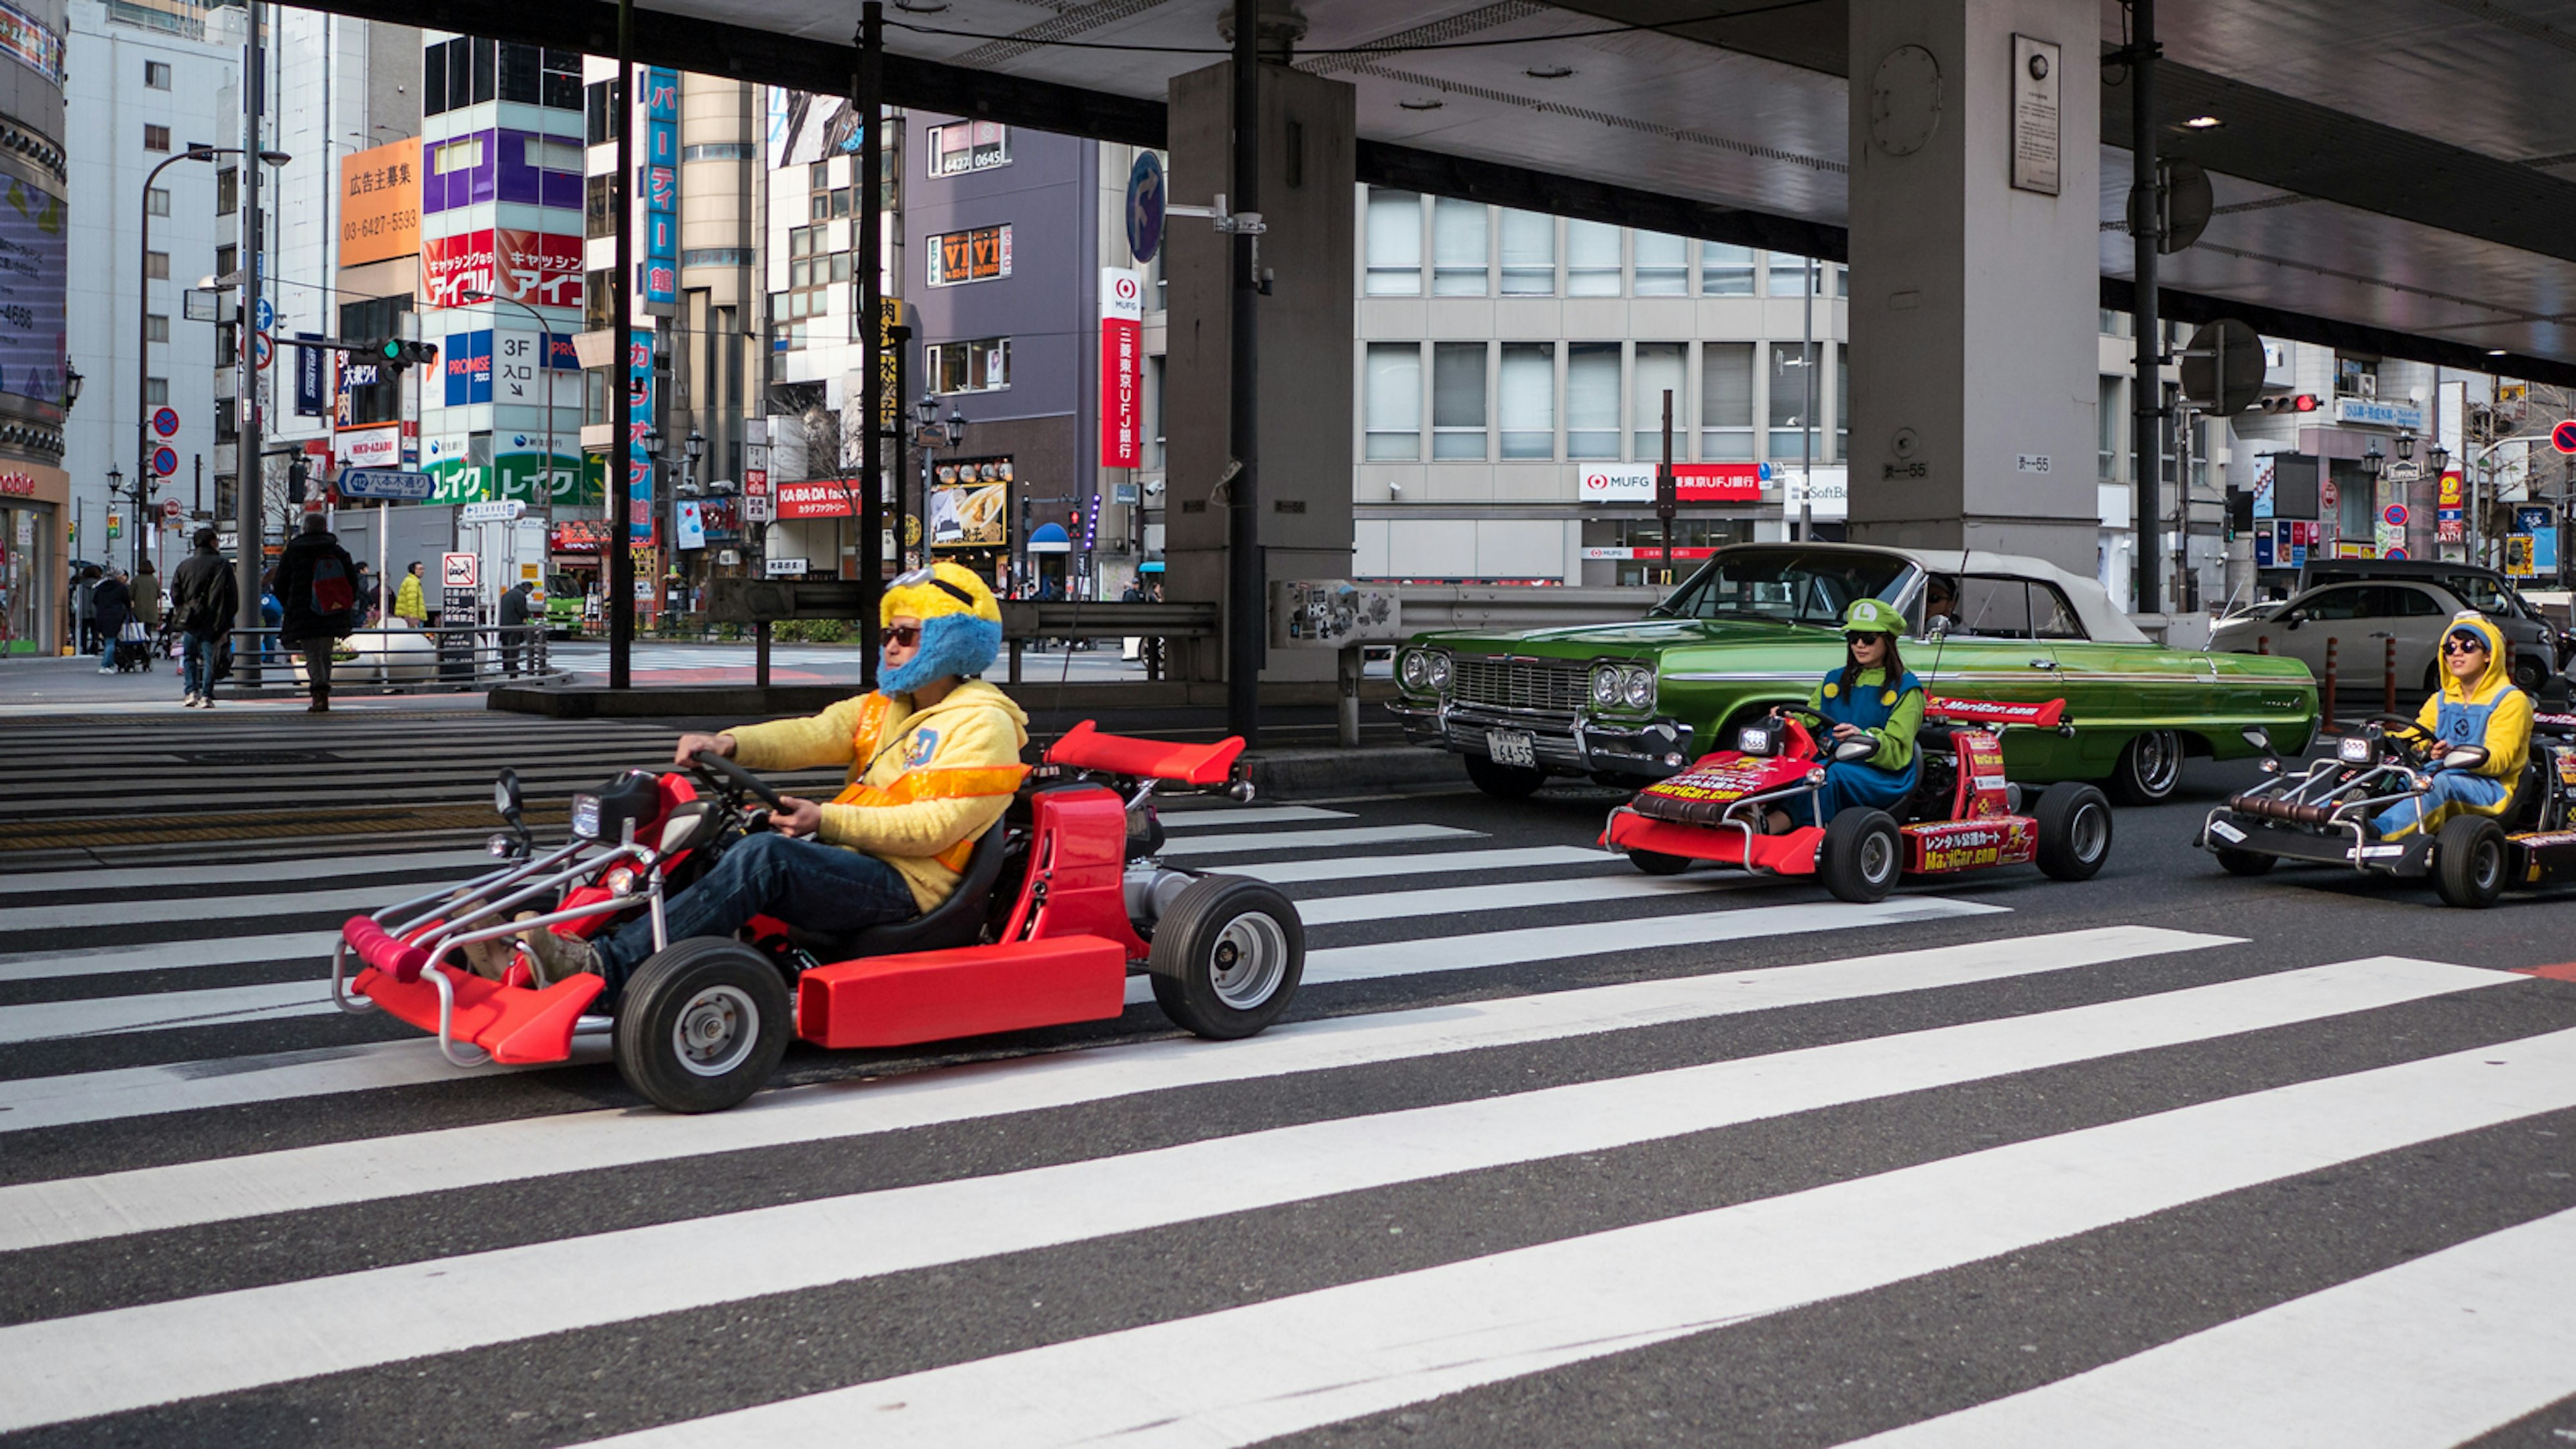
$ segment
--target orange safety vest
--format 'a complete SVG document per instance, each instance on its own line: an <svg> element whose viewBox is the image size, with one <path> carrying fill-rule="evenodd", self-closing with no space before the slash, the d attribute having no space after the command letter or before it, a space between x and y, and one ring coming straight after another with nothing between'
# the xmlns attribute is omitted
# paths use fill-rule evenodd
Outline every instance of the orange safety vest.
<svg viewBox="0 0 2576 1449"><path fill-rule="evenodd" d="M884 787L868 785L862 779L853 779L830 803L871 807L902 805L928 800L1015 794L1030 767L1016 764L1007 766L960 766L911 768ZM867 695L852 740L854 756L862 775L873 761L892 703L881 692ZM975 841L969 837L933 858L948 870L962 872L971 855Z"/></svg>

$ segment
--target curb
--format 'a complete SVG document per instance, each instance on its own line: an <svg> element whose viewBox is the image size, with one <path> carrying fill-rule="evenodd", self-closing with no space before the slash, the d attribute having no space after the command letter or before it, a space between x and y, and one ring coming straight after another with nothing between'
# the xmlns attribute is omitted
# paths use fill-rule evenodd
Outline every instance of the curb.
<svg viewBox="0 0 2576 1449"><path fill-rule="evenodd" d="M1439 749L1404 745L1366 748L1265 751L1247 753L1241 767L1255 787L1258 799L1283 800L1364 794L1382 790L1433 787L1465 787L1469 784L1460 756Z"/></svg>

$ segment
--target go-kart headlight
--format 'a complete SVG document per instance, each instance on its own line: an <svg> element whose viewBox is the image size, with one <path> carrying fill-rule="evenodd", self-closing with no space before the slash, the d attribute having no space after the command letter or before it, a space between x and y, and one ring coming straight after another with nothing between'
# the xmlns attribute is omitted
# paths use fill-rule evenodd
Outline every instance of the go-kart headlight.
<svg viewBox="0 0 2576 1449"><path fill-rule="evenodd" d="M1772 753L1774 745L1772 733L1768 727L1756 725L1743 727L1739 732L1737 747L1740 753L1757 756L1767 756Z"/></svg>
<svg viewBox="0 0 2576 1449"><path fill-rule="evenodd" d="M1625 672L1621 684L1621 698L1625 705L1632 709L1646 709L1654 702L1655 676L1651 671L1639 669Z"/></svg>
<svg viewBox="0 0 2576 1449"><path fill-rule="evenodd" d="M1595 704L1604 707L1611 707L1617 704L1621 695L1621 672L1614 667L1604 666L1595 669L1591 674L1590 691Z"/></svg>
<svg viewBox="0 0 2576 1449"><path fill-rule="evenodd" d="M599 836L601 813L601 802L595 794L578 793L572 796L570 807L570 833L576 838L595 841Z"/></svg>
<svg viewBox="0 0 2576 1449"><path fill-rule="evenodd" d="M606 872L601 879L601 885L615 895L623 896L631 892L637 880L637 873L632 867L620 865Z"/></svg>
<svg viewBox="0 0 2576 1449"><path fill-rule="evenodd" d="M1452 672L1451 658L1443 652L1430 654L1427 669L1429 685L1436 690L1445 690L1450 683Z"/></svg>
<svg viewBox="0 0 2576 1449"><path fill-rule="evenodd" d="M1427 686L1429 671L1429 657L1424 651L1415 650L1405 652L1399 664L1400 683L1406 688L1412 690L1420 690Z"/></svg>
<svg viewBox="0 0 2576 1449"><path fill-rule="evenodd" d="M2341 762L2351 764L2371 764L2374 757L2374 743L2368 737L2356 735L2343 738L2338 745L2338 758Z"/></svg>

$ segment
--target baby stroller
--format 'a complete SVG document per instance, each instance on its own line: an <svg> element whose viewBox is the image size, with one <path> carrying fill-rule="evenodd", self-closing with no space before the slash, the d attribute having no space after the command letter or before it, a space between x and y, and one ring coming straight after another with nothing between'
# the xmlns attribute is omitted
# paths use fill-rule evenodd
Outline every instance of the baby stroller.
<svg viewBox="0 0 2576 1449"><path fill-rule="evenodd" d="M149 628L139 620L128 620L121 629L113 654L114 666L117 672L149 672L152 667L153 640Z"/></svg>

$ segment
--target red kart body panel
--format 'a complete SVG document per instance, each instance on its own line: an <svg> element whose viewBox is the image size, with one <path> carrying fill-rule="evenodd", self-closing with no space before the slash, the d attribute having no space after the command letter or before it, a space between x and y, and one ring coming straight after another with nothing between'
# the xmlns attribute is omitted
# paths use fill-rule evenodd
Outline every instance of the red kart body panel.
<svg viewBox="0 0 2576 1449"><path fill-rule="evenodd" d="M1653 819L1625 809L1614 814L1602 842L1612 849L1639 850L1731 865L1759 872L1786 875L1813 875L1825 831L1815 826L1798 827L1784 834L1751 836L1733 827L1710 827Z"/></svg>
<svg viewBox="0 0 2576 1449"><path fill-rule="evenodd" d="M1073 935L994 945L866 958L808 970L798 980L796 1031L802 1039L829 1048L887 1047L1116 1017L1125 1010L1126 950L1117 942L1091 936Z"/></svg>
<svg viewBox="0 0 2576 1449"><path fill-rule="evenodd" d="M2037 854L2037 822L2031 817L2005 815L1981 820L1911 824L1899 828L1907 850L1903 870L1908 874L1945 874L1996 866L2030 863Z"/></svg>
<svg viewBox="0 0 2576 1449"><path fill-rule="evenodd" d="M1119 944L1127 959L1144 960L1151 952L1128 918L1124 894L1126 820L1124 804L1116 792L1097 786L1043 790L1030 797L1032 824L1027 882L999 940L1005 943L1088 935Z"/></svg>
<svg viewBox="0 0 2576 1449"><path fill-rule="evenodd" d="M1087 719L1059 738L1045 753L1047 762L1131 776L1156 778L1197 786L1223 784L1244 748L1243 740L1233 736L1208 746L1099 733Z"/></svg>
<svg viewBox="0 0 2576 1449"><path fill-rule="evenodd" d="M492 982L460 968L432 967L450 980L456 998L450 1027L454 1039L486 1050L496 1063L526 1065L568 1060L575 1024L606 983L597 975L577 975L542 991ZM355 977L351 987L402 1021L435 1035L439 1027L439 995L427 980L398 981L392 972L371 965Z"/></svg>

